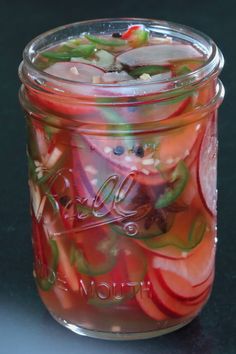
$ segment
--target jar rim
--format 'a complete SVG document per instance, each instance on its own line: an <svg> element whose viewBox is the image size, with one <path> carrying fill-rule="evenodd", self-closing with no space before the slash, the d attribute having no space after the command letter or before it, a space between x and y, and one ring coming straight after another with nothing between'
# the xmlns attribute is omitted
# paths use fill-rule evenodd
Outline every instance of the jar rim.
<svg viewBox="0 0 236 354"><path fill-rule="evenodd" d="M20 77L24 83L24 75L21 74L26 65L26 71L33 73L32 77L39 75L43 78L42 82L44 81L53 82L59 84L68 84L72 87L78 87L97 90L97 95L99 98L99 89L102 97L109 97L109 90L115 90L116 94L112 97L126 96L119 94L119 90L126 88L134 88L141 87L145 88L149 87L153 87L152 96L155 92L162 93L179 90L180 88L183 90L189 87L200 83L210 77L216 75L218 76L224 65L224 57L214 41L207 35L191 27L172 22L160 20L140 18L108 18L89 20L76 22L62 26L56 27L39 35L31 40L26 46L23 52L23 63L20 68ZM142 82L123 83L111 84L107 83L103 84L80 82L62 78L52 75L37 67L32 60L36 55L32 56L35 52L34 47L48 37L53 36L60 31L66 30L73 27L80 26L92 26L103 23L111 23L116 24L120 23L135 24L144 24L149 29L153 31L161 31L166 34L174 33L177 35L198 41L198 45L205 49L209 55L203 65L189 73L184 74L176 77L166 78L162 80L152 80L151 82L143 80ZM154 87L162 84L173 84L172 89L162 90L159 92ZM43 84L39 84L40 87L47 89ZM204 41L205 45L201 44L200 40ZM54 91L59 91L64 92L58 88ZM134 94L130 96L141 96ZM29 74L26 79L29 79Z"/></svg>

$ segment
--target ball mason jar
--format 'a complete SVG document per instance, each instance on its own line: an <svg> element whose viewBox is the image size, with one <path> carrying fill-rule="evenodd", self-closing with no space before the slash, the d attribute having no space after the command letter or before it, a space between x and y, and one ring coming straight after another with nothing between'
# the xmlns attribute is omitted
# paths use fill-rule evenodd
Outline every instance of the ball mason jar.
<svg viewBox="0 0 236 354"><path fill-rule="evenodd" d="M216 241L217 110L223 99L224 90L218 76L223 66L223 57L216 45L209 37L193 29L168 22L142 19L108 19L76 23L51 30L32 40L25 48L19 73L22 84L20 91L20 101L26 116L28 136L27 151L29 171L29 187L31 198L32 236L34 256L34 268L33 273L41 299L50 313L58 322L76 333L104 339L137 339L153 337L173 331L187 324L196 317L208 300L213 285ZM99 84L79 83L50 75L35 65L35 58L39 52L86 32L97 34L104 33L123 32L129 25L141 24L160 37L170 36L177 40L182 40L200 49L208 58L197 70L159 82L127 82L123 84Z"/></svg>

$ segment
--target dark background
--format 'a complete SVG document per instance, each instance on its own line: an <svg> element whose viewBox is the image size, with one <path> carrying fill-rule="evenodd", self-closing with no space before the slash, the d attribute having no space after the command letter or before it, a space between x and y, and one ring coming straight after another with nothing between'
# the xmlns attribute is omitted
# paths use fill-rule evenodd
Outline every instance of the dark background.
<svg viewBox="0 0 236 354"><path fill-rule="evenodd" d="M1 123L0 136L0 164L1 168L0 199L0 321L0 354L77 353L112 353L116 354L131 353L192 354L196 353L213 354L236 354L236 272L235 261L236 243L235 220L236 179L235 154L236 110L235 105L236 72L235 68L236 56L235 39L236 35L235 14L236 7L235 0L194 1L190 0L138 0L119 0L75 1L34 1L30 0L20 1L0 0L0 69L1 89L0 118ZM202 314L187 327L172 334L159 338L144 341L126 342L113 342L98 340L77 336L57 324L48 314L38 297L32 277L32 264L28 202L25 149L25 129L23 115L19 106L17 97L19 85L17 74L17 67L21 60L21 52L26 43L38 34L56 26L85 19L122 16L145 17L163 19L189 25L206 33L214 39L223 52L226 60L225 68L221 76L226 88L226 98L220 110L219 127L220 148L219 153L219 227L219 243L215 286L210 300Z"/></svg>

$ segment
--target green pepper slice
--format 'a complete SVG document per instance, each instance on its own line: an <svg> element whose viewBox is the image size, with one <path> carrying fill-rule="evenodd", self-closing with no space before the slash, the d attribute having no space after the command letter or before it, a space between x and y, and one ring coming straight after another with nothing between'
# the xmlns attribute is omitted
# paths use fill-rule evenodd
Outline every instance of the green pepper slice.
<svg viewBox="0 0 236 354"><path fill-rule="evenodd" d="M106 259L103 263L94 265L88 262L82 250L72 245L70 254L70 258L71 264L76 266L78 272L90 276L96 276L101 275L107 273L112 270L115 265L118 252L118 250L116 247L116 237L113 235L109 235L110 240L105 240L100 242L97 247L100 251L106 255Z"/></svg>
<svg viewBox="0 0 236 354"><path fill-rule="evenodd" d="M96 36L89 34L85 34L85 38L86 38L91 42L100 45L105 46L116 47L123 46L127 44L127 41L122 39L110 39L100 38Z"/></svg>
<svg viewBox="0 0 236 354"><path fill-rule="evenodd" d="M78 46L67 51L63 52L50 51L42 53L40 54L44 57L50 59L66 61L69 60L74 57L78 57L87 58L91 56L94 52L95 50L95 46L92 44L82 44Z"/></svg>
<svg viewBox="0 0 236 354"><path fill-rule="evenodd" d="M184 190L189 178L189 172L187 167L184 161L180 160L182 161L179 161L175 169L169 182L171 185L171 187L167 187L163 194L159 197L155 205L156 208L164 208L168 206L174 202L181 194Z"/></svg>
<svg viewBox="0 0 236 354"><path fill-rule="evenodd" d="M57 244L55 240L49 240L49 244L51 249L52 256L52 260L50 266L49 265L50 272L47 278L41 278L36 275L36 281L38 285L41 289L45 291L49 291L52 287L54 284L56 280L56 276L55 274L57 269L58 263L59 254Z"/></svg>
<svg viewBox="0 0 236 354"><path fill-rule="evenodd" d="M169 233L165 235L165 234L154 239L148 239L141 241L143 242L151 249L157 249L169 246L172 246L182 250L183 251L189 251L196 247L202 240L206 230L207 224L207 223L204 217L200 214L198 215L197 215L192 224L189 230L188 237L185 243L183 240L182 240L176 235Z"/></svg>

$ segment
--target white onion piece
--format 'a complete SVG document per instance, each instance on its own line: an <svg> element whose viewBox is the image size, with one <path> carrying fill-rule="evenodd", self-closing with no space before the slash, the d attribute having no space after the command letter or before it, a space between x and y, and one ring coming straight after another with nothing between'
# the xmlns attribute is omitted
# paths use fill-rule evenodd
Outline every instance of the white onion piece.
<svg viewBox="0 0 236 354"><path fill-rule="evenodd" d="M114 63L114 59L115 59L114 55L113 55L107 51L103 50L100 50L95 53L97 60L95 62L98 67L105 69L109 69Z"/></svg>
<svg viewBox="0 0 236 354"><path fill-rule="evenodd" d="M119 72L108 72L103 74L101 78L102 82L104 83L108 83L121 82L131 80L133 79L127 72L123 71Z"/></svg>
<svg viewBox="0 0 236 354"><path fill-rule="evenodd" d="M178 44L160 44L158 45L154 45L147 47L142 47L131 50L121 54L116 58L117 62L125 65L132 66L155 65L168 65L171 61L176 60L180 60L200 58L204 55L190 45Z"/></svg>
<svg viewBox="0 0 236 354"><path fill-rule="evenodd" d="M142 95L160 92L170 88L170 83L164 83L160 81L171 79L172 75L171 71L155 75L153 75L150 79L146 80L138 79L134 79L126 81L120 82L120 89L119 91L121 95L129 96ZM121 85L125 85L130 85L122 87Z"/></svg>

